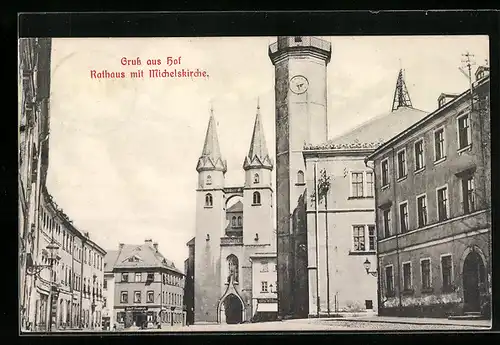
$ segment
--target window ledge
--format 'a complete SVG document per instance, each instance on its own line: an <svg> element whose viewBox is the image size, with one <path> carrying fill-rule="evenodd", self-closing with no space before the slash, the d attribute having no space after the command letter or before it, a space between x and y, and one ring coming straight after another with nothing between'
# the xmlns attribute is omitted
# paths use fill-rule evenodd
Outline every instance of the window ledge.
<svg viewBox="0 0 500 345"><path fill-rule="evenodd" d="M363 199L372 199L375 197L371 196L351 196L346 199L350 200Z"/></svg>
<svg viewBox="0 0 500 345"><path fill-rule="evenodd" d="M305 183L297 183L299 182L295 183L295 186L304 186L307 184Z"/></svg>
<svg viewBox="0 0 500 345"><path fill-rule="evenodd" d="M252 206L261 206L261 204L259 203L252 203Z"/></svg>
<svg viewBox="0 0 500 345"><path fill-rule="evenodd" d="M414 290L412 289L407 289L402 291L402 295L407 296L413 295L414 294Z"/></svg>
<svg viewBox="0 0 500 345"><path fill-rule="evenodd" d="M389 188L390 186L390 184L387 184L381 187L382 192L383 191Z"/></svg>
<svg viewBox="0 0 500 345"><path fill-rule="evenodd" d="M427 288L422 288L421 291L422 294L430 294L434 292L434 289L431 287Z"/></svg>
<svg viewBox="0 0 500 345"><path fill-rule="evenodd" d="M213 206L204 206L204 208L213 208Z"/></svg>
<svg viewBox="0 0 500 345"><path fill-rule="evenodd" d="M376 255L376 251L374 250L370 250L366 251L349 251L348 255Z"/></svg>
<svg viewBox="0 0 500 345"><path fill-rule="evenodd" d="M440 163L445 161L446 160L446 156L443 157L438 160L434 161L434 165L436 165L440 164Z"/></svg>
<svg viewBox="0 0 500 345"><path fill-rule="evenodd" d="M465 152L471 151L472 147L472 144L468 144L468 145L462 148L459 148L457 151L457 152L459 155Z"/></svg>
<svg viewBox="0 0 500 345"><path fill-rule="evenodd" d="M400 182L406 180L408 175L405 175L403 176L399 178L398 178L397 182Z"/></svg>
<svg viewBox="0 0 500 345"><path fill-rule="evenodd" d="M414 171L414 174L417 174L425 170L425 166L422 167Z"/></svg>

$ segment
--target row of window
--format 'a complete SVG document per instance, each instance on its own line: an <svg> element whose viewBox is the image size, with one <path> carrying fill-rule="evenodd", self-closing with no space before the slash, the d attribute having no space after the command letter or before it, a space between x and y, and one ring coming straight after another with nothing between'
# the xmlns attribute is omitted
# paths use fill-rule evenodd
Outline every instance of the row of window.
<svg viewBox="0 0 500 345"><path fill-rule="evenodd" d="M147 283L154 282L155 275L154 272L147 272L145 276L142 272L137 272L132 276L134 277L133 281L129 279L129 273L124 271L121 275L121 282L134 282L138 283L145 282ZM162 274L162 280L163 284L165 284L183 287L184 279L180 277L170 274ZM144 281L144 276L146 278Z"/></svg>
<svg viewBox="0 0 500 345"><path fill-rule="evenodd" d="M183 298L182 294L173 293L165 291L157 296L162 298L162 304L173 305L178 306L182 306ZM155 291L151 290L146 292L146 303L155 303ZM133 297L134 295L133 303L142 303L142 291L134 291ZM124 304L128 303L128 291L121 291L120 298L120 303Z"/></svg>
<svg viewBox="0 0 500 345"><path fill-rule="evenodd" d="M161 313L159 317L160 317L161 322L166 323L171 323L169 322L178 323L182 323L183 321L183 317L184 317L182 313L178 313L166 312L165 313ZM147 311L149 312L146 312L147 321L150 322L157 322L158 318L156 313L152 311ZM117 312L117 316L116 319L118 323L124 323L125 321L126 316L126 312Z"/></svg>
<svg viewBox="0 0 500 345"><path fill-rule="evenodd" d="M415 287L419 286L422 293L431 292L433 288L433 281L431 259L429 258L424 258L420 260L420 282L414 282L412 271L412 262L402 262L402 269L401 282L402 284L402 293L412 293ZM440 260L440 264L442 287L442 292L451 292L453 288L453 266L451 254L446 254L441 256ZM394 280L394 269L393 265L387 265L385 268L385 293L386 297L392 297L395 295Z"/></svg>
<svg viewBox="0 0 500 345"><path fill-rule="evenodd" d="M231 219L231 226L234 227L241 227L242 225L242 218L241 216L235 217L237 216L233 216Z"/></svg>
<svg viewBox="0 0 500 345"><path fill-rule="evenodd" d="M275 282L274 289L272 284L268 284L268 281L261 281L261 293L270 293L268 292L275 293L277 290L277 282Z"/></svg>
<svg viewBox="0 0 500 345"><path fill-rule="evenodd" d="M470 120L469 114L458 116L457 121L457 150L460 152L469 148L472 144ZM444 126L435 130L433 135L434 145L434 162L437 163L446 159L446 147L445 127ZM414 144L414 164L416 172L423 170L425 167L425 152L424 139L420 138ZM396 175L398 179L404 179L407 175L407 156L406 147L397 152L397 160ZM388 186L390 184L389 177L389 162L387 157L381 163L381 171L382 187Z"/></svg>
<svg viewBox="0 0 500 345"><path fill-rule="evenodd" d="M260 205L261 203L261 196L259 192L254 192L252 198L252 205ZM213 197L211 193L207 193L205 196L205 207L212 207L213 205Z"/></svg>
<svg viewBox="0 0 500 345"><path fill-rule="evenodd" d="M71 254L72 253L78 260L82 261L82 254L83 256L83 262L89 265L102 271L104 261L102 256L98 253L87 248L84 248L84 251L75 244L75 237L67 233L61 225L56 222L49 214L42 209L41 215L43 228L47 230L52 234L54 231L57 239L61 244L61 249L66 252Z"/></svg>
<svg viewBox="0 0 500 345"><path fill-rule="evenodd" d="M464 174L460 179L462 202L462 209L464 214L468 214L475 211L476 207L475 202L474 178L472 174ZM446 185L436 189L437 223L446 220L450 217L450 202L448 194L448 186ZM428 194L424 193L416 196L416 228L420 228L429 224L428 216L427 195ZM404 201L399 204L399 222L400 232L404 233L411 230L408 201ZM391 208L389 207L383 209L383 233L384 237L390 237L396 233L392 231L391 214Z"/></svg>

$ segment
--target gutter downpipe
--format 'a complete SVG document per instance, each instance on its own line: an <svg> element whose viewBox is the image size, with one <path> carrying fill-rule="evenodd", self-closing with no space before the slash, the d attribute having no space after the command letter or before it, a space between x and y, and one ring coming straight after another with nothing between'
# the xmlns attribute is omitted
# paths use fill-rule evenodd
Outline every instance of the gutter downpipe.
<svg viewBox="0 0 500 345"><path fill-rule="evenodd" d="M316 302L317 316L319 319L320 308L319 285L319 269L318 265L319 261L319 252L318 229L318 220L319 216L318 203L318 195L317 172L317 160L314 164L314 171L315 205L315 253L316 275Z"/></svg>
<svg viewBox="0 0 500 345"><path fill-rule="evenodd" d="M374 187L375 215L375 233L377 240L375 243L375 247L377 260L376 265L377 263L377 315L381 316L380 315L380 309L382 305L382 298L381 294L382 288L381 279L382 275L381 268L381 264L379 260L378 249L378 234L379 218L379 214L377 206L378 189L376 187L376 180L377 182L375 164L373 161L373 166L369 166L367 158L364 161L366 167L372 170L373 174Z"/></svg>

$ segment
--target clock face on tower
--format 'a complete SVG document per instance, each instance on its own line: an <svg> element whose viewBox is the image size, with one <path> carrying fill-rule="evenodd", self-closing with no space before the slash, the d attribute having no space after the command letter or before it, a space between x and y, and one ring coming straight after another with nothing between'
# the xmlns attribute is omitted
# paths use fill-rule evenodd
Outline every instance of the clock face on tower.
<svg viewBox="0 0 500 345"><path fill-rule="evenodd" d="M309 85L308 81L305 77L301 75L297 75L297 76L292 77L290 81L290 87L291 91L297 94L301 94L307 91Z"/></svg>

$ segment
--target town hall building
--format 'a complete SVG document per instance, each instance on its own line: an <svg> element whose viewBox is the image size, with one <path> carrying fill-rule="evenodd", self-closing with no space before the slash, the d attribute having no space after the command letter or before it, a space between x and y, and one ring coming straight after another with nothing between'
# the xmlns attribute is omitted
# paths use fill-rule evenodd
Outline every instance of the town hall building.
<svg viewBox="0 0 500 345"><path fill-rule="evenodd" d="M225 185L226 162L221 154L213 111L212 109L202 153L197 163L198 181L196 208L196 232L194 240L188 242L190 256L188 260L194 268L192 281L193 285L193 301L194 323L237 323L248 322L262 314L277 314L277 281L275 244L276 240L273 221L273 194L272 179L273 161L268 152L260 116L260 108L258 105L253 133L248 154L244 159L245 180L243 186L229 187Z"/></svg>

